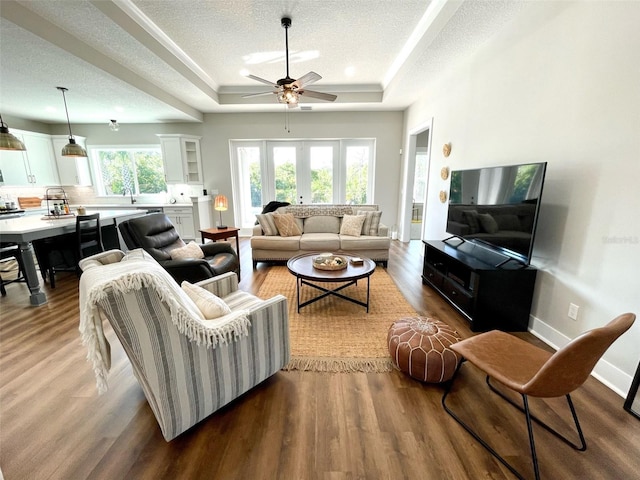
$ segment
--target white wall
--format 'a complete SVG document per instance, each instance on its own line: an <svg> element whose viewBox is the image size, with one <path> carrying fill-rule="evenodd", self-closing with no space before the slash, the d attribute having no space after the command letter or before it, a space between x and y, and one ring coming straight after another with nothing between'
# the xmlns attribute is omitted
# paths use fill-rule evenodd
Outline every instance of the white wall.
<svg viewBox="0 0 640 480"><path fill-rule="evenodd" d="M583 331L603 324L621 312L631 311L640 314L640 192L640 60L640 2L534 2L522 15L482 46L476 54L448 70L429 86L430 95L410 107L405 118L405 133L433 117L433 144L429 186L427 238L436 239L445 237L446 205L438 202L438 192L449 187L438 175L442 166L458 169L513 163L545 161L549 162L533 262L539 269L532 315L532 331L558 347ZM619 393L626 394L640 357L640 320L616 342L596 368L596 374ZM581 306L577 322L566 316L570 302ZM445 142L452 142L452 155L446 160L440 150Z"/></svg>
<svg viewBox="0 0 640 480"><path fill-rule="evenodd" d="M402 140L403 112L356 112L331 113L317 112L295 112L289 114L291 134L284 129L285 117L284 113L273 113L206 114L203 129L202 149L203 167L206 182L205 187L211 190L216 189L230 197L231 189L231 178L229 141L240 139L288 139L376 138L376 169L373 201L383 210L382 222L390 226L396 223L396 213L398 206L398 186L400 182L400 151Z"/></svg>

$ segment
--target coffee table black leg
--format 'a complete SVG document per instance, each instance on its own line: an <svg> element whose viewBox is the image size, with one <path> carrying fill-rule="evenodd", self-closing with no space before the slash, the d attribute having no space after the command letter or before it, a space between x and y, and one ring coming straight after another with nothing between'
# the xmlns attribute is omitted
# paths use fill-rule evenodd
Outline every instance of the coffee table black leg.
<svg viewBox="0 0 640 480"><path fill-rule="evenodd" d="M333 290L328 289L301 279L299 285L306 285L322 291L323 293L301 304L300 305L298 296L298 313L301 308L318 301L330 295L333 295L361 306L366 307L368 314L369 294L369 285L368 283L367 297L367 301L366 303L339 293L338 292L343 289L355 284L355 281L351 281Z"/></svg>
<svg viewBox="0 0 640 480"><path fill-rule="evenodd" d="M369 313L370 292L370 276L368 276L367 279L367 297L366 308L366 312Z"/></svg>

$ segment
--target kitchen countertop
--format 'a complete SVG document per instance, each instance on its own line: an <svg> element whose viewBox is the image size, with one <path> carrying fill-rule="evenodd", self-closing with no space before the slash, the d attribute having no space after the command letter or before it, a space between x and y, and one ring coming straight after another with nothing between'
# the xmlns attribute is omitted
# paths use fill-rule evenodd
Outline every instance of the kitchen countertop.
<svg viewBox="0 0 640 480"><path fill-rule="evenodd" d="M19 241L19 240L8 237L12 235L23 235L41 231L45 231L54 228L56 229L68 227L73 230L75 230L76 217L72 216L50 219L43 219L43 215L25 215L17 218L0 219L0 234L8 241ZM105 210L97 211L88 209L87 214L100 213L101 222L105 220L111 220L115 218L132 215L140 215L141 211L134 209L123 210L118 209L116 210Z"/></svg>
<svg viewBox="0 0 640 480"><path fill-rule="evenodd" d="M39 277L34 262L33 241L74 232L76 227L76 217L72 215L52 219L35 214L0 221L0 235L3 241L20 243L19 253L22 261L23 271L30 293L29 299L32 306L39 306L47 303L46 294L41 290ZM131 217L145 215L140 210L134 209L123 210L119 209L99 211L89 210L87 214L100 213L101 226L113 225L115 228L119 221Z"/></svg>

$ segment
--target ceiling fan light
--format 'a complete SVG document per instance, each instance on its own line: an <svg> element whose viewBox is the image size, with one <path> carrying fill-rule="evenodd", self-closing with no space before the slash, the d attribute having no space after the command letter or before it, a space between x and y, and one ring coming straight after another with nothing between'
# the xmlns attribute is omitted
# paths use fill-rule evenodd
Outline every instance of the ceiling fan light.
<svg viewBox="0 0 640 480"><path fill-rule="evenodd" d="M69 136L69 143L63 147L62 152L62 156L75 157L87 157L87 152L83 147L76 143L75 139Z"/></svg>
<svg viewBox="0 0 640 480"><path fill-rule="evenodd" d="M278 100L280 103L291 104L297 104L299 99L298 94L296 91L289 89L285 89L278 94Z"/></svg>

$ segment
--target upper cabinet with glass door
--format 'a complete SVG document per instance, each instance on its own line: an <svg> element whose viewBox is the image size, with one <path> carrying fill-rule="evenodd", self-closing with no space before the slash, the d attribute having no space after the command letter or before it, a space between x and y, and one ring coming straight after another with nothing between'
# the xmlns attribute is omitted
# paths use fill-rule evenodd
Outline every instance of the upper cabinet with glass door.
<svg viewBox="0 0 640 480"><path fill-rule="evenodd" d="M201 137L195 136L176 134L157 134L160 139L166 182L169 184L197 184L202 185L204 182L202 170L202 164L200 146L200 141Z"/></svg>

